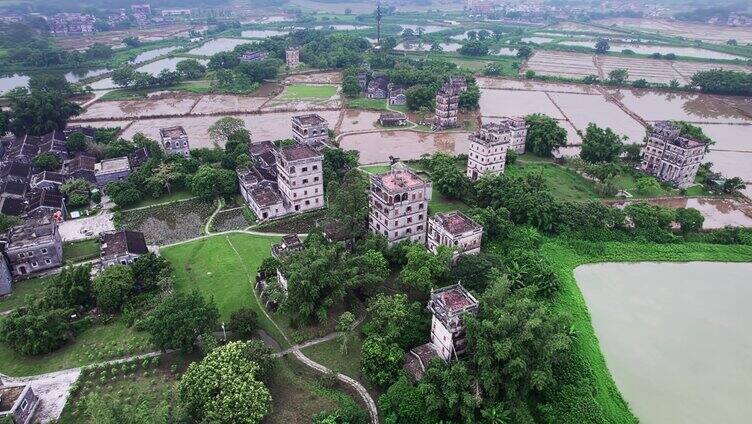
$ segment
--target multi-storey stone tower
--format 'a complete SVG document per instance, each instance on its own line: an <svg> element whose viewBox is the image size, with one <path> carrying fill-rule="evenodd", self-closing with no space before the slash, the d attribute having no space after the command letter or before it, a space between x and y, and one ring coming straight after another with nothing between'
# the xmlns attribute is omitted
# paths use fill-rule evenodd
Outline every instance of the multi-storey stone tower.
<svg viewBox="0 0 752 424"><path fill-rule="evenodd" d="M290 68L297 68L300 64L300 47L292 47L285 50L286 55L286 65Z"/></svg>
<svg viewBox="0 0 752 424"><path fill-rule="evenodd" d="M681 136L681 130L679 126L670 122L657 122L648 133L648 140L646 145L642 150L643 158L641 164L641 169L663 181L674 184L679 187L686 187L693 184L698 170L703 160L706 148L706 144L700 141L691 139Z"/></svg>
<svg viewBox="0 0 752 424"><path fill-rule="evenodd" d="M434 124L437 129L444 129L456 127L458 124L458 120L459 98L461 90L459 86L449 83L445 83L438 92L436 96L435 123Z"/></svg>
<svg viewBox="0 0 752 424"><path fill-rule="evenodd" d="M463 318L464 314L476 314L478 309L478 301L460 283L432 291L429 302L428 307L433 314L431 328L431 343L440 357L447 361L456 359L465 353L467 346L467 339L466 330Z"/></svg>
<svg viewBox="0 0 752 424"><path fill-rule="evenodd" d="M493 123L482 125L474 134L470 135L470 145L468 155L467 177L472 180L476 180L487 174L500 174L504 172L506 160L507 152L511 145L512 133L506 126Z"/></svg>
<svg viewBox="0 0 752 424"><path fill-rule="evenodd" d="M290 208L292 213L301 212L324 207L323 176L323 155L310 147L303 145L297 145L281 148L278 153L277 168L277 183L284 200L285 206Z"/></svg>

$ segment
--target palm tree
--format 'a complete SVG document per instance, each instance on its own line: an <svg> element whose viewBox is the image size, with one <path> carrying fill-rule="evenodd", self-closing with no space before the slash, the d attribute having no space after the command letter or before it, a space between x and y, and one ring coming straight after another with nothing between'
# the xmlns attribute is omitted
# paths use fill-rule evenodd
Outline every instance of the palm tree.
<svg viewBox="0 0 752 424"><path fill-rule="evenodd" d="M505 410L501 405L498 404L485 409L481 413L485 424L511 424L511 413L509 410Z"/></svg>

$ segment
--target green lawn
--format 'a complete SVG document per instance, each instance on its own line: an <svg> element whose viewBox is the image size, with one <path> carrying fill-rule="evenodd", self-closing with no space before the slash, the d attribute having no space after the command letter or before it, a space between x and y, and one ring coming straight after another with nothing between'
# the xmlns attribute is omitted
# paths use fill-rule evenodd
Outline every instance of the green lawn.
<svg viewBox="0 0 752 424"><path fill-rule="evenodd" d="M29 295L34 295L38 293L43 289L45 284L49 277L37 278L20 281L13 283L13 289L12 294L6 297L0 298L0 313L14 309L22 305L26 296Z"/></svg>
<svg viewBox="0 0 752 424"><path fill-rule="evenodd" d="M98 239L92 239L88 240L85 240L65 243L63 247L63 260L67 263L73 263L80 262L97 258L100 256L100 243Z"/></svg>
<svg viewBox="0 0 752 424"><path fill-rule="evenodd" d="M157 205L157 204L170 203L182 200L190 199L196 197L188 190L175 190L170 194L157 198L152 197L148 196L142 199L137 203L124 208L121 210L130 210L145 207Z"/></svg>
<svg viewBox="0 0 752 424"><path fill-rule="evenodd" d="M120 89L111 91L102 96L101 101L111 101L134 100L147 98L150 93L164 90L188 92L198 94L204 94L212 92L211 81L207 80L202 81L192 81L180 83L169 87L156 87L144 89Z"/></svg>
<svg viewBox="0 0 752 424"><path fill-rule="evenodd" d="M541 173L551 190L552 195L557 199L563 201L584 201L595 200L600 197L595 191L592 183L586 180L578 174L564 167L552 163L538 162L519 161L508 167L505 173L510 176L519 177L535 173Z"/></svg>
<svg viewBox="0 0 752 424"><path fill-rule="evenodd" d="M552 301L552 306L556 311L565 313L572 317L574 330L577 335L574 339L573 349L575 354L585 365L589 371L586 381L588 386L593 386L592 394L593 399L600 408L603 422L632 424L637 422L628 405L622 397L608 369L595 334L585 301L574 277L573 271L577 267L588 263L657 261L666 262L708 261L731 262L752 262L752 246L728 246L693 243L659 245L639 243L586 243L567 245L563 242L554 242L545 243L541 253L551 262L552 268L562 283L562 288ZM563 400L572 401L567 395L562 394Z"/></svg>
<svg viewBox="0 0 752 424"><path fill-rule="evenodd" d="M60 349L51 353L34 357L23 356L10 349L7 345L0 343L0 373L12 376L22 376L33 375L82 366L128 355L140 353L151 350L146 333L139 333L128 327L121 321L114 321L108 324L98 325L88 329L77 335L75 341Z"/></svg>
<svg viewBox="0 0 752 424"><path fill-rule="evenodd" d="M369 166L364 166L360 168L363 171L370 174L376 174L383 173L387 172L391 170L391 166L385 165L371 165Z"/></svg>
<svg viewBox="0 0 752 424"><path fill-rule="evenodd" d="M286 345L284 338L271 322L265 318L260 306L256 300L253 290L256 272L264 258L270 255L271 245L279 241L278 237L264 237L245 234L233 234L212 237L162 249L161 254L173 264L173 281L176 290L186 292L197 289L205 296L213 298L219 309L222 321L227 322L232 312L242 308L251 308L257 312L260 326L282 345Z"/></svg>
<svg viewBox="0 0 752 424"><path fill-rule="evenodd" d="M337 94L337 86L333 85L316 85L295 84L287 86L278 99L289 101L313 100L326 101L328 100Z"/></svg>
<svg viewBox="0 0 752 424"><path fill-rule="evenodd" d="M451 212L456 210L465 211L470 208L467 204L460 200L446 198L439 192L435 186L432 188L432 197L429 203L429 210L431 214Z"/></svg>
<svg viewBox="0 0 752 424"><path fill-rule="evenodd" d="M371 99L364 97L357 97L359 98L351 99L347 100L347 108L369 110L384 111L388 110L387 108L386 99Z"/></svg>

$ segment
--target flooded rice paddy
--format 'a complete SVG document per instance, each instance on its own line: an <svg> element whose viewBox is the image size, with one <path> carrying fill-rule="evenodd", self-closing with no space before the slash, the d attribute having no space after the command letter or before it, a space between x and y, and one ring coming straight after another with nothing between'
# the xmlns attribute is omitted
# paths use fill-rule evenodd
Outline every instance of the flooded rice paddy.
<svg viewBox="0 0 752 424"><path fill-rule="evenodd" d="M3 94L7 92L16 88L22 87L26 87L30 79L29 76L17 74L12 75L0 77L0 94Z"/></svg>
<svg viewBox="0 0 752 424"><path fill-rule="evenodd" d="M614 103L606 100L603 96L563 93L548 93L550 98L564 113L573 126L584 133L589 123L593 122L602 127L609 127L620 135L626 135L629 139L628 143L641 143L645 135L645 128L638 122L628 115Z"/></svg>
<svg viewBox="0 0 752 424"><path fill-rule="evenodd" d="M752 28L746 27L735 27L686 22L636 18L615 18L596 22L600 25L608 26L615 25L622 28L633 28L644 31L658 33L673 36L684 37L691 40L700 40L722 44L725 44L727 40L734 39L740 44L752 43Z"/></svg>
<svg viewBox="0 0 752 424"><path fill-rule="evenodd" d="M404 24L400 24L401 30L402 33L406 29L410 29L417 34L419 28L422 28L424 34L430 33L437 32L445 30L450 29L450 27L446 27L431 25L420 25Z"/></svg>
<svg viewBox="0 0 752 424"><path fill-rule="evenodd" d="M752 389L752 364L749 353L752 348L752 300L751 264L711 263L608 263L578 267L574 274L587 305L601 350L616 384L633 411L642 423L671 423L694 424L714 423L739 424L752 422L752 403L748 402Z"/></svg>
<svg viewBox="0 0 752 424"><path fill-rule="evenodd" d="M252 43L248 40L233 38L219 38L207 42L201 46L188 51L188 54L203 56L212 56L217 53L232 50L239 45Z"/></svg>
<svg viewBox="0 0 752 424"><path fill-rule="evenodd" d="M554 41L554 39L545 37L532 36L530 37L524 37L519 40L522 42L529 43L542 44L549 43Z"/></svg>
<svg viewBox="0 0 752 424"><path fill-rule="evenodd" d="M461 132L443 133L425 133L409 131L384 131L372 133L347 135L341 138L340 147L346 150L358 150L360 154L360 163L367 164L389 162L391 156L397 157L403 160L419 159L422 155L440 151L452 154L466 153L469 146L468 133Z"/></svg>
<svg viewBox="0 0 752 424"><path fill-rule="evenodd" d="M725 198L663 198L659 199L647 199L646 201L651 204L673 209L686 208L694 208L701 212L705 219L703 224L703 228L708 230L715 229L721 229L727 226L740 227L752 227L752 205L735 199ZM632 201L620 201L612 204L621 208L633 203Z"/></svg>
<svg viewBox="0 0 752 424"><path fill-rule="evenodd" d="M290 31L266 30L246 30L241 32L241 37L246 38L265 38L274 36L278 36L287 35Z"/></svg>
<svg viewBox="0 0 752 424"><path fill-rule="evenodd" d="M148 61L158 57L172 52L180 48L179 46L171 46L173 47L168 47L146 51L136 56L132 61L132 63L136 64Z"/></svg>
<svg viewBox="0 0 752 424"><path fill-rule="evenodd" d="M659 45L637 44L610 43L611 51L620 52L624 50L630 50L638 54L643 54L650 55L656 53L663 55L669 54L673 54L680 56L710 59L732 60L735 59L744 59L743 57L735 55L703 49L692 47L682 47ZM572 46L588 47L595 50L595 41L564 41L557 44Z"/></svg>
<svg viewBox="0 0 752 424"><path fill-rule="evenodd" d="M67 81L71 83L75 83L85 79L92 78L106 73L111 71L110 69L103 68L99 69L76 70L68 72L64 76Z"/></svg>

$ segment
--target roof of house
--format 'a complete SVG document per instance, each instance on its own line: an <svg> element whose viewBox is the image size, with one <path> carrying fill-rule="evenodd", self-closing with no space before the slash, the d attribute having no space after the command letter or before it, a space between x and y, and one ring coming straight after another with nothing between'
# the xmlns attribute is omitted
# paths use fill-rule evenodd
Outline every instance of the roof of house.
<svg viewBox="0 0 752 424"><path fill-rule="evenodd" d="M70 135L76 133L82 133L84 136L93 138L96 134L96 129L91 127L86 127L78 125L71 125L73 126L68 126L63 130L66 135Z"/></svg>
<svg viewBox="0 0 752 424"><path fill-rule="evenodd" d="M448 232L453 235L459 235L482 228L482 227L473 220L461 212L457 211L446 213L438 213L432 218L436 223L444 228Z"/></svg>
<svg viewBox="0 0 752 424"><path fill-rule="evenodd" d="M142 147L133 152L129 157L131 167L136 168L144 164L151 156L148 148Z"/></svg>
<svg viewBox="0 0 752 424"><path fill-rule="evenodd" d="M26 247L42 241L46 239L51 239L54 235L58 224L48 216L44 216L34 219L26 220L23 224L11 228L5 236L8 241L8 248Z"/></svg>
<svg viewBox="0 0 752 424"><path fill-rule="evenodd" d="M295 145L293 146L284 147L280 149L280 153L286 161L293 161L309 159L314 158L321 158L323 155L312 148L305 145Z"/></svg>
<svg viewBox="0 0 752 424"><path fill-rule="evenodd" d="M63 173L48 171L43 171L32 176L32 184L36 185L42 182L50 182L58 184L64 184L66 177Z"/></svg>
<svg viewBox="0 0 752 424"><path fill-rule="evenodd" d="M96 163L96 158L81 154L75 157L67 162L66 166L69 173L76 172L82 170L90 171L94 171Z"/></svg>
<svg viewBox="0 0 752 424"><path fill-rule="evenodd" d="M0 177L6 177L10 176L24 179L28 179L31 175L32 165L19 162L5 162L0 169Z"/></svg>
<svg viewBox="0 0 752 424"><path fill-rule="evenodd" d="M29 203L27 209L28 212L32 212L40 208L45 208L62 209L64 202L64 197L62 193L55 189L48 190L36 190L29 197Z"/></svg>
<svg viewBox="0 0 752 424"><path fill-rule="evenodd" d="M261 184L263 185L258 185L251 189L249 193L250 195L257 204L261 206L270 206L282 203L282 199L281 194L278 189L271 184Z"/></svg>
<svg viewBox="0 0 752 424"><path fill-rule="evenodd" d="M23 197L26 193L28 187L26 183L13 180L14 181L6 181L0 184L0 195L7 195L18 196Z"/></svg>
<svg viewBox="0 0 752 424"><path fill-rule="evenodd" d="M317 114L307 114L305 115L301 115L293 116L292 119L293 122L297 122L301 125L311 126L325 124L328 122L324 118Z"/></svg>
<svg viewBox="0 0 752 424"><path fill-rule="evenodd" d="M41 140L43 143L47 143L51 141L66 141L66 136L64 132L59 130L55 130L42 136L41 135Z"/></svg>
<svg viewBox="0 0 752 424"><path fill-rule="evenodd" d="M26 207L26 203L23 198L9 197L2 197L0 200L0 213L7 215L16 216L22 215L25 211Z"/></svg>
<svg viewBox="0 0 752 424"><path fill-rule="evenodd" d="M249 145L249 153L253 156L258 155L275 150L276 147L273 142L266 140L267 141L254 142Z"/></svg>
<svg viewBox="0 0 752 424"><path fill-rule="evenodd" d="M148 248L143 233L132 231L121 231L117 232L110 232L102 234L100 251L103 258L115 256L121 256L127 254L137 254L139 255L148 253Z"/></svg>
<svg viewBox="0 0 752 424"><path fill-rule="evenodd" d="M109 173L130 170L130 165L128 157L120 157L118 158L106 159L95 165L95 169L97 173Z"/></svg>
<svg viewBox="0 0 752 424"><path fill-rule="evenodd" d="M380 120L384 121L384 120L388 121L393 120L403 120L407 119L406 115L402 113L398 112L386 112L380 114L379 119Z"/></svg>
<svg viewBox="0 0 752 424"><path fill-rule="evenodd" d="M426 183L422 178L412 171L408 169L392 169L391 171L381 174L373 175L372 179L376 180L385 189L391 191L401 191L406 189L410 189L422 186Z"/></svg>
<svg viewBox="0 0 752 424"><path fill-rule="evenodd" d="M431 302L434 307L439 307L445 312L451 314L457 314L473 308L478 305L478 300L468 292L460 283L432 291L431 296Z"/></svg>
<svg viewBox="0 0 752 424"><path fill-rule="evenodd" d="M186 132L182 126L172 126L174 127L162 128L160 130L160 135L162 139L168 138L172 139L181 137L187 135Z"/></svg>

